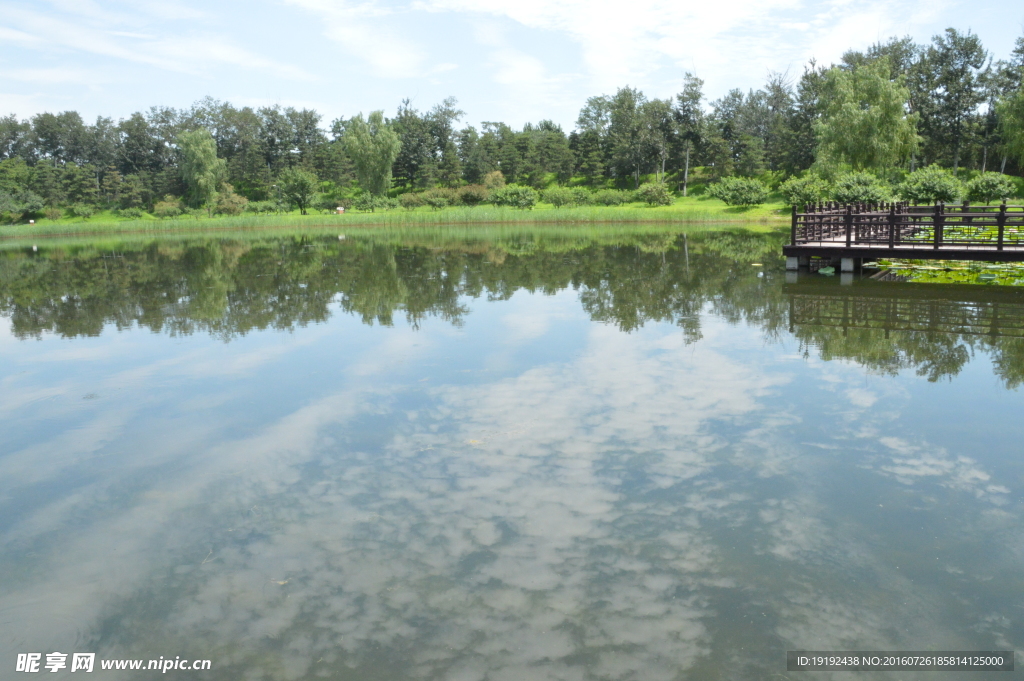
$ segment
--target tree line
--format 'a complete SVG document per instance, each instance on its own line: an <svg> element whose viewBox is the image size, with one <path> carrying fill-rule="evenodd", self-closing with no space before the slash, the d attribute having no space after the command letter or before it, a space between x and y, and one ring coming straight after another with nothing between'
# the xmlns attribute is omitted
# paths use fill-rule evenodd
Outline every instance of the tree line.
<svg viewBox="0 0 1024 681"><path fill-rule="evenodd" d="M808 63L799 77L770 72L763 87L745 93L737 89L707 103L702 79L686 73L679 94L667 99L650 98L631 86L586 100L570 133L548 119L516 129L502 121L463 126L464 113L452 97L422 112L405 99L391 118L378 111L326 123L316 110L287 107L240 108L207 97L186 110L157 106L118 121L102 116L89 124L75 111L39 114L26 121L12 115L0 118L0 212L16 218L72 213L83 217L100 208L117 209L125 215L262 211L355 205L370 209L402 206L472 204L492 200L527 208L538 199L535 191L569 186L591 190L635 190L646 182L682 195L707 189L731 203L759 203L767 190L779 190L792 202L831 198L841 192L861 198L908 192L908 176L925 169L949 192L965 194L961 180L983 173L1020 175L1024 166L1024 36L1006 58L995 60L975 34L950 28L923 45L900 37L844 54L838 65ZM988 174L989 192L1006 194L1014 187ZM555 202L585 202L589 194L554 193ZM917 189L924 198L939 198L935 191Z"/></svg>

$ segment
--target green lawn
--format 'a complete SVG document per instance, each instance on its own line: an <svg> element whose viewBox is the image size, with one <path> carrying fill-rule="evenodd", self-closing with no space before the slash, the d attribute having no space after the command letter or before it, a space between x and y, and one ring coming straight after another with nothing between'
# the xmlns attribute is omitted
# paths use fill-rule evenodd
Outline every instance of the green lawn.
<svg viewBox="0 0 1024 681"><path fill-rule="evenodd" d="M148 215L141 219L123 220L109 211L100 212L88 219L38 220L34 225L22 224L0 226L0 238L97 234L152 233L190 233L240 229L317 228L436 225L541 224L659 223L678 224L741 223L780 224L788 220L789 208L779 202L748 208L730 207L715 198L689 197L676 199L672 206L650 207L636 202L617 207L588 206L558 208L542 203L532 210L520 210L486 205L472 208L460 207L435 210L426 207L413 210L400 209L383 212L351 212L341 215L312 213L303 217L296 211L276 215L199 218L185 217L161 220Z"/></svg>

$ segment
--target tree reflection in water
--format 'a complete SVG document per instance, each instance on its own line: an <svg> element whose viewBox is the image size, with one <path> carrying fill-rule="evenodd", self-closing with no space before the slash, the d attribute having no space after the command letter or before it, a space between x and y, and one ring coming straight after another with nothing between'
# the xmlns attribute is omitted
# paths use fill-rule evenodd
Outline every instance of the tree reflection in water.
<svg viewBox="0 0 1024 681"><path fill-rule="evenodd" d="M1019 386L1024 376L1024 297L1018 290L990 287L860 283L850 288L819 276L795 285L782 285L778 254L783 235L736 231L689 234L642 234L606 239L586 236L546 239L527 234L491 240L421 239L403 242L299 236L265 239L186 239L97 247L44 248L38 254L16 249L0 253L0 312L10 318L12 334L21 339L48 333L68 337L100 335L108 325L121 330L134 325L172 335L207 333L227 341L258 329L288 329L326 321L337 307L369 324L391 325L399 314L415 327L431 316L459 326L468 313L464 296L503 300L520 290L550 294L572 287L589 317L630 332L651 321L678 324L688 342L701 339L700 312L711 313L732 323L744 321L761 327L770 340L788 331L823 359L850 359L874 371L890 374L909 368L933 381L956 376L977 352L990 353L995 371L1008 388Z"/></svg>

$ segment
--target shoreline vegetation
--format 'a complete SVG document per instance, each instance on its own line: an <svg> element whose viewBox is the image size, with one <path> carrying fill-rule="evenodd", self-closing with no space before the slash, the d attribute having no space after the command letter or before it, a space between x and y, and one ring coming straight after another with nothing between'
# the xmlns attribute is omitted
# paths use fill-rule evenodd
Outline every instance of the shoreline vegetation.
<svg viewBox="0 0 1024 681"><path fill-rule="evenodd" d="M435 248L449 247L453 244L515 244L515 249L595 242L620 244L640 244L643 250L651 250L652 243L661 244L667 238L683 235L695 236L713 234L725 239L742 239L768 240L770 247L759 247L759 258L766 258L777 250L787 233L776 226L750 223L592 223L570 225L547 223L514 223L492 224L467 223L421 224L358 226L342 231L325 226L311 229L272 224L246 229L215 229L169 232L119 232L49 235L25 235L0 239L0 257L30 257L52 251L78 252L82 250L113 254L157 243L187 243L199 241L228 241L251 244L282 238L297 242L371 243L414 244Z"/></svg>
<svg viewBox="0 0 1024 681"><path fill-rule="evenodd" d="M640 204L617 206L586 206L557 208L540 204L533 210L488 206L443 208L439 210L425 208L359 212L348 211L343 214L301 214L297 211L276 214L231 216L130 219L121 219L109 212L100 213L88 219L40 220L32 224L0 225L0 240L5 241L27 237L94 236L125 234L163 234L285 229L289 231L314 230L342 227L364 228L379 227L434 227L450 225L481 226L545 225L560 226L631 224L691 225L731 224L784 225L789 219L789 208L781 203L764 204L756 207L731 207L718 200L694 197L676 200L672 205L651 207Z"/></svg>

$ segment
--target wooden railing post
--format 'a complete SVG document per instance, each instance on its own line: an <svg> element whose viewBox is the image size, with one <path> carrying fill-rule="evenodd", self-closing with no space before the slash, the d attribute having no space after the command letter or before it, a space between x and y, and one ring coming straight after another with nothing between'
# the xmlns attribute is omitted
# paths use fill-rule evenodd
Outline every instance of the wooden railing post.
<svg viewBox="0 0 1024 681"><path fill-rule="evenodd" d="M944 204L937 202L934 209L934 248L939 249L942 243L943 219Z"/></svg>
<svg viewBox="0 0 1024 681"><path fill-rule="evenodd" d="M791 237L791 245L795 246L797 243L797 206L795 203L792 208L792 214Z"/></svg>
<svg viewBox="0 0 1024 681"><path fill-rule="evenodd" d="M1006 209L1007 207L1004 199L1000 206L997 216L997 225L998 229L997 240L997 250L1003 250L1004 244L1004 237L1006 218Z"/></svg>
<svg viewBox="0 0 1024 681"><path fill-rule="evenodd" d="M890 207L888 219L888 240L889 248L892 249L895 247L896 227L896 208L895 204L890 204Z"/></svg>
<svg viewBox="0 0 1024 681"><path fill-rule="evenodd" d="M846 247L851 247L852 243L853 229L853 209L852 205L847 204L846 208L845 219Z"/></svg>

